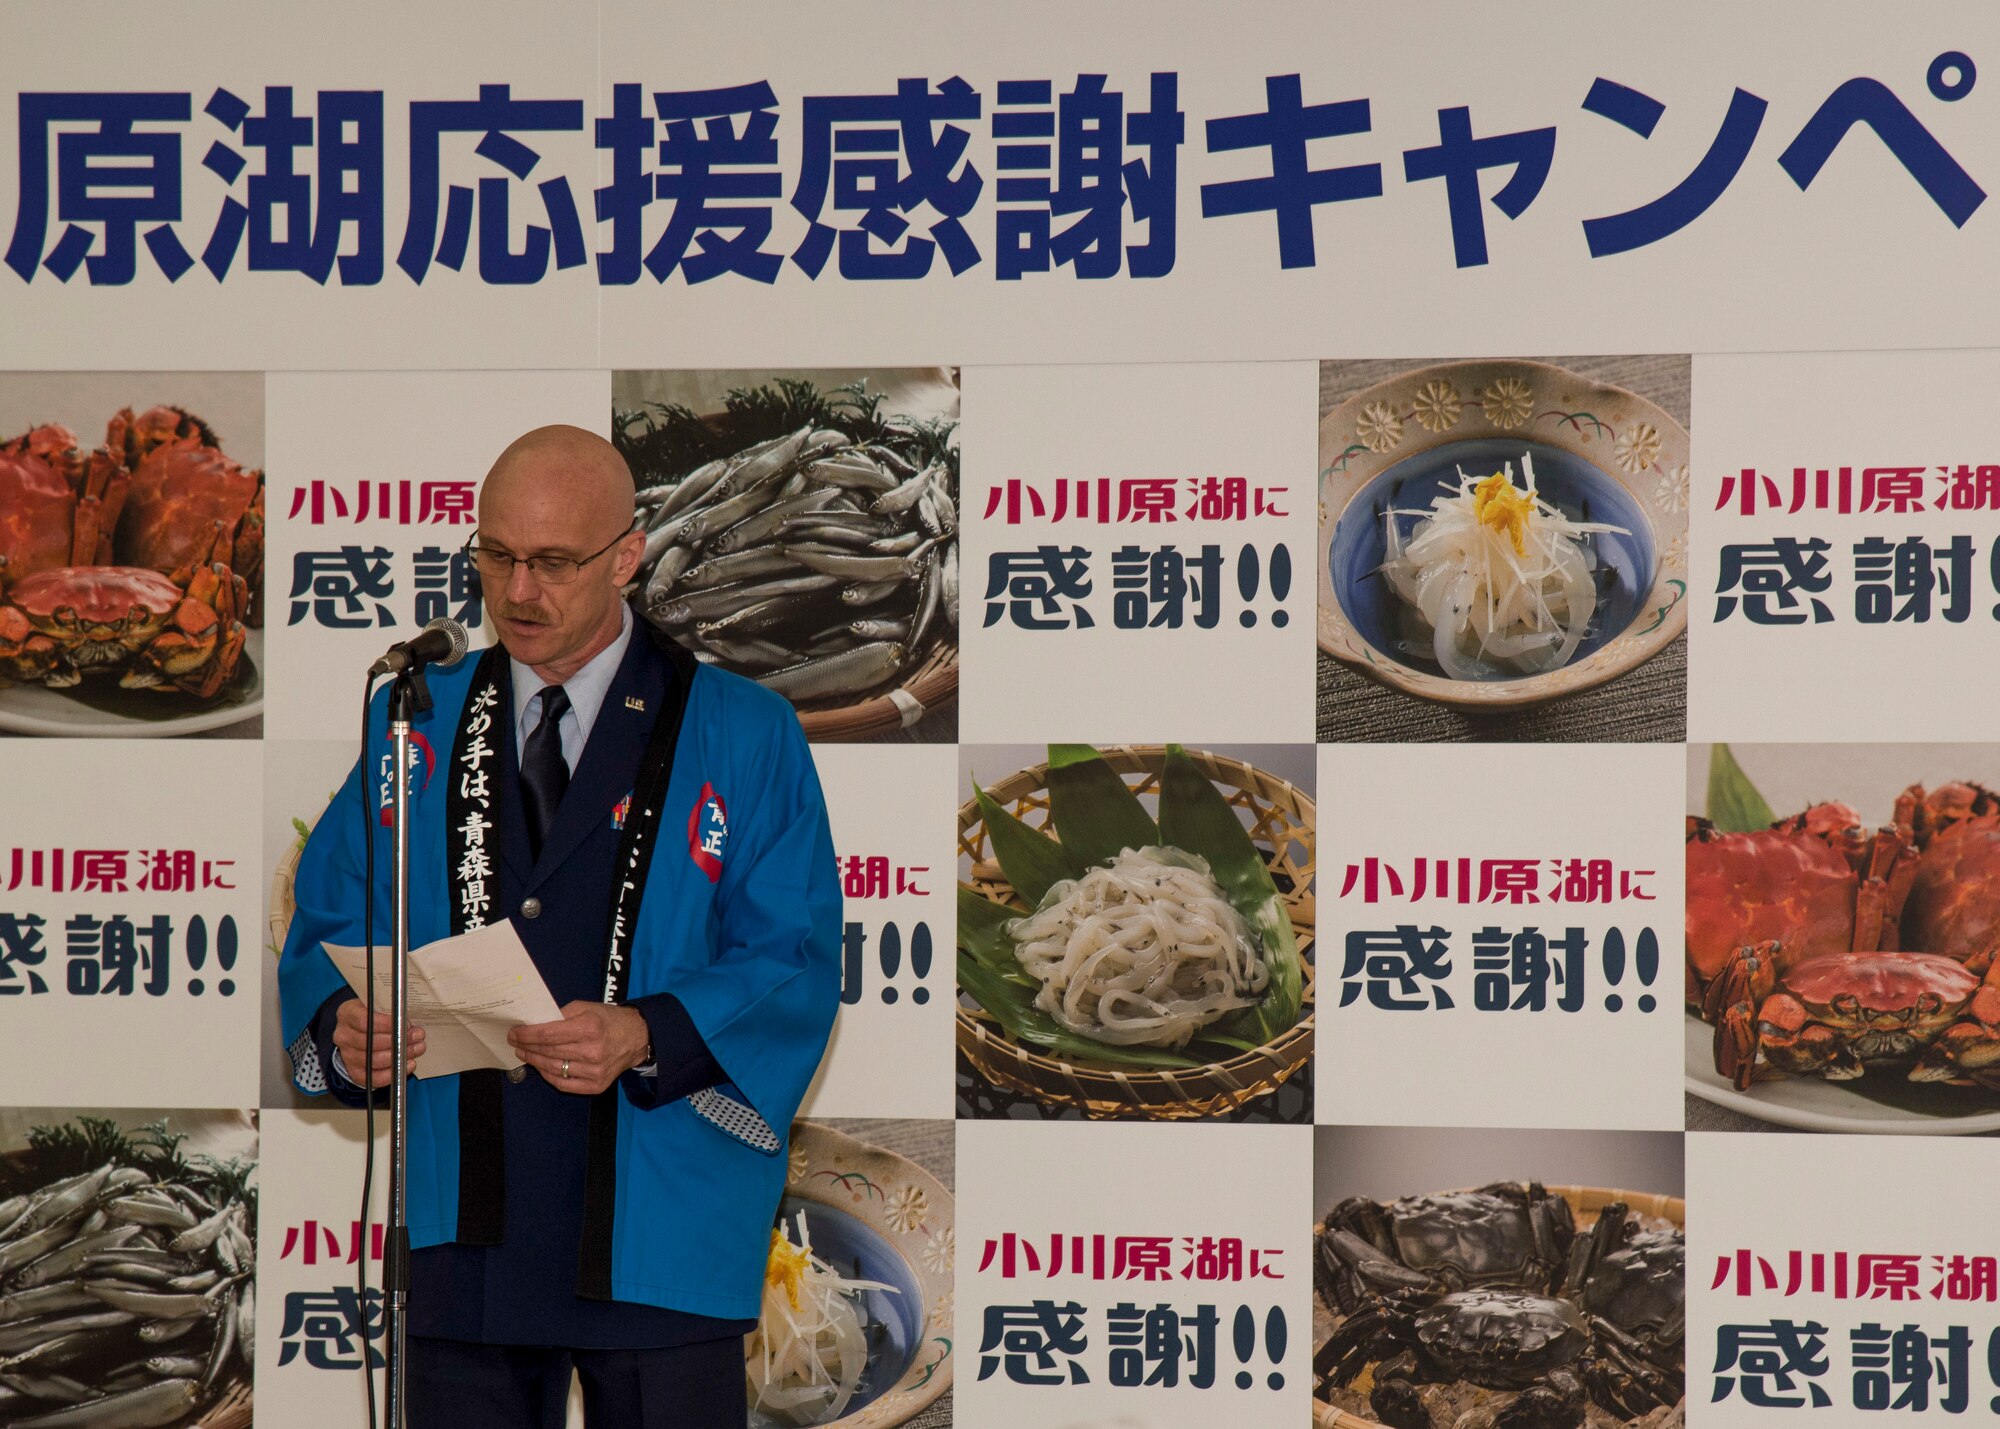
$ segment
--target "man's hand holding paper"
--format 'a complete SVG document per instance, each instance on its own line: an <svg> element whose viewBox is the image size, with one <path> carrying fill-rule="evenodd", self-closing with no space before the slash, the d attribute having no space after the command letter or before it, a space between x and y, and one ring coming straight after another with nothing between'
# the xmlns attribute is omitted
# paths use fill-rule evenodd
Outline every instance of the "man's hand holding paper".
<svg viewBox="0 0 2000 1429"><path fill-rule="evenodd" d="M514 1028L563 1021L563 1016L510 922L504 920L415 949L410 953L406 1013L412 1029L407 1052L413 1076L436 1077L483 1068L511 1069L523 1064L508 1040ZM389 1072L393 960L387 949L377 949L375 964L377 1026L372 1069L363 1046L367 1039L366 1012L357 1004L341 1007L334 1041L350 1074L359 1082L366 1068L368 1085L384 1085ZM366 997L366 961L363 949L326 944L326 952L357 995Z"/></svg>
<svg viewBox="0 0 2000 1429"><path fill-rule="evenodd" d="M354 1083L368 1089L388 1086L393 1070L393 1023L388 1012L375 1013L373 1036L369 1035L367 1010L364 1002L358 997L339 1006L333 1040L339 1059L340 1070ZM422 1056L426 1043L423 1026L412 1025L406 1047L406 1063L414 1075L416 1059Z"/></svg>
<svg viewBox="0 0 2000 1429"><path fill-rule="evenodd" d="M649 1060L650 1036L644 1015L631 1007L579 1001L563 1005L559 1022L518 1027L507 1036L512 1047L560 1091L592 1096L608 1088L626 1071Z"/></svg>

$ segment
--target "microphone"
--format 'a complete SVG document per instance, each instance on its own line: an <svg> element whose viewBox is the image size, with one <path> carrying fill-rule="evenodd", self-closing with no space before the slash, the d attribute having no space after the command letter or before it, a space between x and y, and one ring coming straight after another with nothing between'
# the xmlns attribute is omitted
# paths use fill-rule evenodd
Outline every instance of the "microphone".
<svg viewBox="0 0 2000 1429"><path fill-rule="evenodd" d="M463 624L448 618L439 618L428 623L417 637L394 645L369 668L369 677L396 673L430 664L448 667L458 662L468 650L468 634Z"/></svg>

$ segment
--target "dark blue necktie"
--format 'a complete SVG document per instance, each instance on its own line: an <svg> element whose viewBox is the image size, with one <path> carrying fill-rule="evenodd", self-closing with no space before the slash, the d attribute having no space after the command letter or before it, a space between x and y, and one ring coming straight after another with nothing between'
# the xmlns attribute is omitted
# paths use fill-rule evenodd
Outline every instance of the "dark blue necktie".
<svg viewBox="0 0 2000 1429"><path fill-rule="evenodd" d="M559 728L562 716L570 706L569 696L560 685L549 685L540 690L542 717L525 741L522 749L521 774L525 813L532 855L538 858L571 774L562 752Z"/></svg>

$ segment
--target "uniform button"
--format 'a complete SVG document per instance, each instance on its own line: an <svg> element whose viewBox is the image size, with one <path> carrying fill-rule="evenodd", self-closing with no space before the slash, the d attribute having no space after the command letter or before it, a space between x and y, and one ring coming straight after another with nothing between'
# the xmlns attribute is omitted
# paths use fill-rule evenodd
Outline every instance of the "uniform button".
<svg viewBox="0 0 2000 1429"><path fill-rule="evenodd" d="M542 910L542 903L538 898L530 897L523 900L520 912L524 918L533 919L539 916Z"/></svg>
<svg viewBox="0 0 2000 1429"><path fill-rule="evenodd" d="M510 1081L517 1084L525 1080L527 1069L525 1065L508 1069L507 1076Z"/></svg>

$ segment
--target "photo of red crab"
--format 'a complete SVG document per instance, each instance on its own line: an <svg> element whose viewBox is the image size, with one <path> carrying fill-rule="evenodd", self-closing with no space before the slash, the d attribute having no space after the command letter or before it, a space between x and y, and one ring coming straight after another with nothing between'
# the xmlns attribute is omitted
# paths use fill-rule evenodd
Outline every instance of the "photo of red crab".
<svg viewBox="0 0 2000 1429"><path fill-rule="evenodd" d="M247 624L260 626L264 512L263 472L245 470L224 453L213 431L202 419L178 407L157 406L136 417L128 407L111 419L105 446L131 475L112 548L118 564L171 573L215 562L241 576L253 596Z"/></svg>
<svg viewBox="0 0 2000 1429"><path fill-rule="evenodd" d="M203 699L213 697L233 676L246 636L240 617L244 599L244 581L217 563L196 571L185 589L153 570L113 566L56 567L15 582L0 598L0 683L40 682L53 688L72 686L97 673L117 673L122 688L172 688Z"/></svg>
<svg viewBox="0 0 2000 1429"><path fill-rule="evenodd" d="M248 628L261 623L264 477L235 463L205 420L178 406L155 406L137 415L129 406L110 418L103 444L86 451L70 428L45 422L0 445L0 687L27 684L70 690L89 681L208 702L228 688L239 672Z"/></svg>
<svg viewBox="0 0 2000 1429"><path fill-rule="evenodd" d="M104 450L81 452L74 432L61 426L47 423L0 445L0 581L10 582L51 567L110 563L111 541L129 482L129 473Z"/></svg>
<svg viewBox="0 0 2000 1429"><path fill-rule="evenodd" d="M1781 940L1795 962L1862 950L1898 948L1900 910L1915 874L1916 859L1908 837L1893 829L1865 830L1857 814L1844 804L1824 802L1755 832L1723 833L1704 817L1690 816L1687 822L1687 1000L1700 1007L1708 987L1740 948Z"/></svg>
<svg viewBox="0 0 2000 1429"><path fill-rule="evenodd" d="M2000 795L1977 784L1953 781L1927 793L1921 784L1906 789L1896 804L1897 825L1909 828L1920 854L1905 910L1905 926L1912 943L1962 959L2000 946Z"/></svg>
<svg viewBox="0 0 2000 1429"><path fill-rule="evenodd" d="M1850 1082L1874 1071L1913 1081L2000 1089L2000 794L1957 780L1929 792L1917 783L1896 797L1890 822L1873 830L1845 803L1820 803L1759 829L1727 833L1705 818L1690 817L1687 830L1686 986L1689 1006L1713 1027L1714 1069L1741 1091L1758 1082L1798 1076Z"/></svg>

